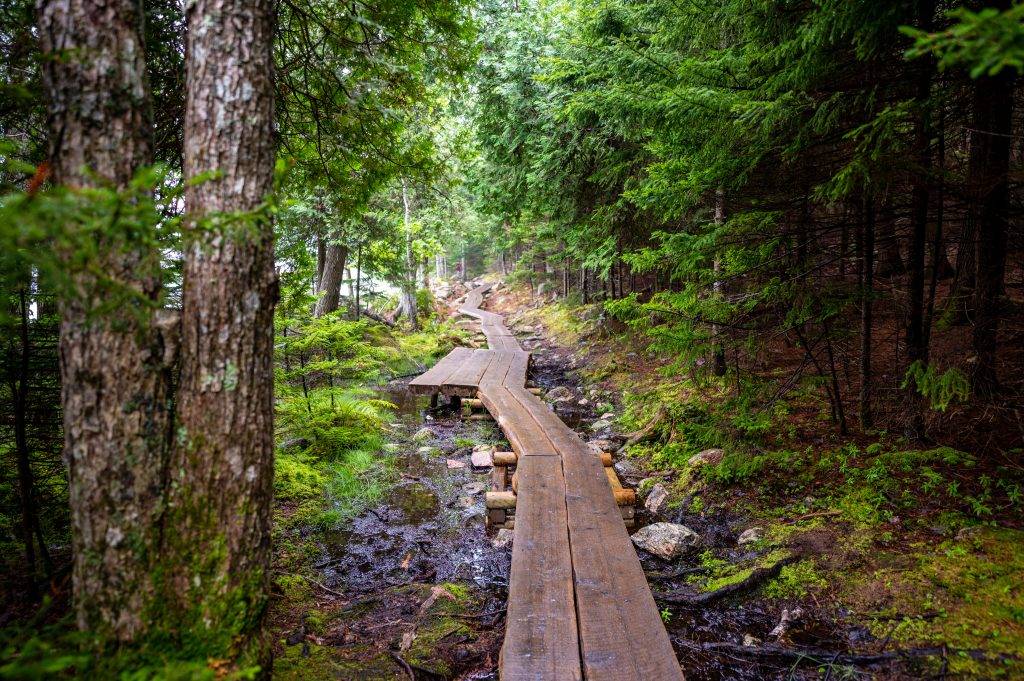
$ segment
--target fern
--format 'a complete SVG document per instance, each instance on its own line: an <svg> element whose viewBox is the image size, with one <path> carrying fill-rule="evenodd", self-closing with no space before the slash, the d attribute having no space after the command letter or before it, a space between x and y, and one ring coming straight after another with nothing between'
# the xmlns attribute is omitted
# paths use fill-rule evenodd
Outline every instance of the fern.
<svg viewBox="0 0 1024 681"><path fill-rule="evenodd" d="M936 371L934 366L926 364L918 359L909 368L902 384L903 389L913 385L918 392L929 401L931 408L944 413L954 401L965 402L970 398L970 384L963 372L954 367L940 374Z"/></svg>

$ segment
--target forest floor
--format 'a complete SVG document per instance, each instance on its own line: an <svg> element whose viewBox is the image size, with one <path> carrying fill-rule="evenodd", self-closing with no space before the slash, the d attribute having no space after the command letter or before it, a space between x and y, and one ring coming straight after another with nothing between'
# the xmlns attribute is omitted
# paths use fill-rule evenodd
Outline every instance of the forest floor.
<svg viewBox="0 0 1024 681"><path fill-rule="evenodd" d="M566 423L612 450L659 413L665 420L648 440L616 452L618 474L644 497L659 482L669 491L669 502L655 513L639 510L637 527L662 520L684 524L701 535L700 547L671 562L638 551L688 679L879 678L1018 678L1024 672L1024 541L1019 506L1004 479L990 481L1004 496L986 498L972 481L989 475L972 454L947 447L917 448L883 433L868 441L834 436L826 419L811 417L795 402L761 433L739 435L713 406L727 392L696 388L638 338L602 314L599 307L540 300L526 289L500 287L487 306L503 313L525 348L535 353L530 376ZM466 420L407 395L404 379L380 389L379 396L394 405L383 449L362 473L361 503L326 497L327 508L349 505L343 522L319 523L291 503L278 503L275 605L270 616L276 655L274 677L284 679L494 679L502 639L510 550L485 532L482 501L486 475L473 472L468 457L476 444L507 446L493 423ZM755 539L740 546L737 538L748 529Z"/></svg>
<svg viewBox="0 0 1024 681"><path fill-rule="evenodd" d="M731 409L717 410L726 391L696 386L666 359L646 350L645 342L603 315L599 308L538 299L526 288L492 296L491 309L506 313L510 327L526 337L525 348L535 352L533 378L541 387L567 386L553 406L570 425L617 448L628 434L661 417L651 439L616 453L619 475L645 495L659 481L669 490L669 502L656 514L640 513L637 525L663 520L684 524L701 535L700 548L671 563L639 552L688 679L841 678L1018 678L1024 675L1024 537L1019 492L1020 468L983 467L978 455L946 447L919 448L883 432L868 440L837 436L817 403L808 418L797 401L814 398L804 392L761 432L737 434ZM739 592L698 605L693 603L711 592L723 594L734 588ZM740 545L737 538L748 529L753 540Z"/></svg>
<svg viewBox="0 0 1024 681"><path fill-rule="evenodd" d="M444 407L431 411L428 398L408 394L408 377L375 388L377 398L391 405L384 431L384 445L357 474L363 484L335 492L325 487L320 513L312 513L302 505L279 503L276 513L275 597L269 621L275 648L274 679L495 679L502 636L511 548L494 546L485 532L483 494L489 482L488 473L474 473L469 459L474 445L508 445L492 422L466 420ZM342 516L329 512L344 507Z"/></svg>

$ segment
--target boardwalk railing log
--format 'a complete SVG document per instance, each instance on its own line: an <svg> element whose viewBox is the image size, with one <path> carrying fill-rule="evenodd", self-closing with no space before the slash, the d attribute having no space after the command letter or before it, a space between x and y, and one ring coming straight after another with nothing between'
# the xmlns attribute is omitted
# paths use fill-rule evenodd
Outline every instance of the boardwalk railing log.
<svg viewBox="0 0 1024 681"><path fill-rule="evenodd" d="M512 496L508 481L493 481L492 490L516 509L505 638L499 663L501 678L510 681L573 681L682 681L683 675L623 521L615 494L630 490L615 490L599 453L593 451L526 386L529 357L503 323L502 315L480 309L489 284L469 292L459 312L478 319L489 346L488 350L457 349L409 385L416 392L479 399L504 432L515 454L516 493Z"/></svg>

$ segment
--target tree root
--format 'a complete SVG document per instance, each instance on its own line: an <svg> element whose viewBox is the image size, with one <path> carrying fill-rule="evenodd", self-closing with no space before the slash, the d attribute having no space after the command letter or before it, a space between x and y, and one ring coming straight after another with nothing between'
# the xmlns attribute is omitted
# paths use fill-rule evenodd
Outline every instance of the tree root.
<svg viewBox="0 0 1024 681"><path fill-rule="evenodd" d="M946 657L951 654L966 655L976 660L1015 660L1020 658L1007 654L994 654L975 649L954 649L946 647L925 647L874 653L868 652L863 653L836 651L818 648L800 647L790 647L774 644L766 644L758 646L748 646L727 642L713 642L699 643L677 638L672 642L678 647L693 651L724 655L765 662L770 661L810 665L833 664L856 666L867 666L893 661L931 657Z"/></svg>
<svg viewBox="0 0 1024 681"><path fill-rule="evenodd" d="M667 411L664 405L660 405L654 415L644 426L627 437L624 447L628 447L652 439L656 434L657 430L667 417Z"/></svg>
<svg viewBox="0 0 1024 681"><path fill-rule="evenodd" d="M703 606L721 599L749 591L767 581L778 576L783 567L798 561L802 558L802 554L793 554L767 567L754 569L749 576L742 580L713 591L695 594L678 590L670 592L654 593L655 600L664 603L694 607Z"/></svg>

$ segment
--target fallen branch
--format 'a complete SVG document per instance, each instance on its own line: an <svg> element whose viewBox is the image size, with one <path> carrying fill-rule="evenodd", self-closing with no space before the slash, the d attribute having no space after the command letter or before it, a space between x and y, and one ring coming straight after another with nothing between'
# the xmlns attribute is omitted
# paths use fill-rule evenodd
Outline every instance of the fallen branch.
<svg viewBox="0 0 1024 681"><path fill-rule="evenodd" d="M627 447L652 439L656 434L657 430L667 417L667 411L664 405L660 405L652 418L642 428L627 436L624 446Z"/></svg>
<svg viewBox="0 0 1024 681"><path fill-rule="evenodd" d="M925 647L884 652L862 653L836 651L818 648L802 647L790 647L774 644L766 644L759 646L748 646L727 642L713 642L699 643L678 638L673 641L676 646L690 650L752 659L752 661L773 661L797 664L804 663L815 665L834 664L865 666L906 659L916 659L928 657L945 657L952 654L965 655L977 660L1016 660L1020 657L1003 653L995 654L975 649L956 649L945 647Z"/></svg>
<svg viewBox="0 0 1024 681"><path fill-rule="evenodd" d="M660 602L677 605L692 606L702 606L732 596L749 591L767 581L778 576L782 568L801 559L801 554L793 554L767 567L754 569L749 576L740 581L709 592L693 594L679 590L654 594L656 600Z"/></svg>
<svg viewBox="0 0 1024 681"><path fill-rule="evenodd" d="M359 314L379 323L383 324L391 328L396 326L395 322L365 307L360 307Z"/></svg>
<svg viewBox="0 0 1024 681"><path fill-rule="evenodd" d="M805 514L789 520L783 521L783 524L795 524L795 523L814 518L835 516L843 514L841 510L831 510L827 511L822 511Z"/></svg>

